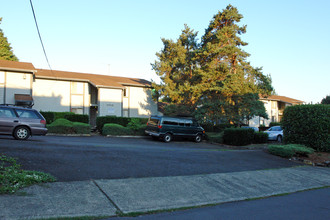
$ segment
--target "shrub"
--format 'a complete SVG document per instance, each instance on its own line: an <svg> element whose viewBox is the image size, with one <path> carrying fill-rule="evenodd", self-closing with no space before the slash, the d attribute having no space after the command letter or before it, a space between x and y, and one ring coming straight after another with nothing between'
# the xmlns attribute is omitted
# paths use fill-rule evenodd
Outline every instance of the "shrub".
<svg viewBox="0 0 330 220"><path fill-rule="evenodd" d="M277 126L281 126L281 122L270 122L269 127Z"/></svg>
<svg viewBox="0 0 330 220"><path fill-rule="evenodd" d="M298 105L294 106L290 106L285 109L282 122L282 126L284 130L284 141L287 143L291 143L302 144L312 148L319 151L330 151L330 105Z"/></svg>
<svg viewBox="0 0 330 220"><path fill-rule="evenodd" d="M222 144L223 142L223 138L224 132L212 133L214 132L210 132L206 134L206 139L210 141L211 142L218 143Z"/></svg>
<svg viewBox="0 0 330 220"><path fill-rule="evenodd" d="M91 128L92 127L88 124L79 122L73 122L73 128L75 133L78 134L90 134Z"/></svg>
<svg viewBox="0 0 330 220"><path fill-rule="evenodd" d="M226 144L238 146L242 146L247 145L252 143L254 136L254 131L253 129L237 128L228 128L224 130L224 137L223 135L224 143Z"/></svg>
<svg viewBox="0 0 330 220"><path fill-rule="evenodd" d="M133 133L131 129L128 128L121 125L112 123L107 123L109 124L104 124L102 131L102 134L105 135L131 135Z"/></svg>
<svg viewBox="0 0 330 220"><path fill-rule="evenodd" d="M259 143L267 143L268 139L268 133L262 132L255 132L254 137L254 138L253 142L258 144Z"/></svg>
<svg viewBox="0 0 330 220"><path fill-rule="evenodd" d="M48 130L49 133L66 134L71 134L75 133L73 127L73 122L70 121L66 119L60 118L54 121L54 122L47 126Z"/></svg>
<svg viewBox="0 0 330 220"><path fill-rule="evenodd" d="M118 124L123 126L126 127L131 120L134 119L138 120L140 124L146 124L148 120L148 118L131 118L125 117L107 116L99 116L101 117L97 117L96 121L96 125L98 130L101 131L104 125L105 124L109 123L114 124Z"/></svg>
<svg viewBox="0 0 330 220"><path fill-rule="evenodd" d="M140 121L138 119L134 118L133 117L127 125L127 127L134 131L137 131L139 129L140 125Z"/></svg>
<svg viewBox="0 0 330 220"><path fill-rule="evenodd" d="M89 117L88 115L78 114L67 114L63 116L65 117L64 118L70 121L75 122L87 123L88 125L89 121Z"/></svg>
<svg viewBox="0 0 330 220"><path fill-rule="evenodd" d="M311 148L307 147L303 145L295 144L289 144L287 145L271 145L268 147L268 151L272 154L283 157L288 158L295 156L307 156L315 151Z"/></svg>
<svg viewBox="0 0 330 220"><path fill-rule="evenodd" d="M41 111L39 112L43 115L46 120L47 124L51 124L52 123L56 120L60 118L64 118L68 115L75 115L75 113L71 112L54 112L50 111L44 112L45 111Z"/></svg>
<svg viewBox="0 0 330 220"><path fill-rule="evenodd" d="M52 123L53 124L47 125L48 131L49 133L66 134L89 134L90 132L90 125L85 123L77 122L72 122L66 119L60 118L56 120Z"/></svg>
<svg viewBox="0 0 330 220"><path fill-rule="evenodd" d="M65 118L66 115L73 115L76 113L70 112L54 112L55 116L54 120L61 118Z"/></svg>
<svg viewBox="0 0 330 220"><path fill-rule="evenodd" d="M40 111L40 112L43 116L45 119L47 123L48 124L52 124L50 123L54 122L55 118L55 116L54 112L46 112Z"/></svg>

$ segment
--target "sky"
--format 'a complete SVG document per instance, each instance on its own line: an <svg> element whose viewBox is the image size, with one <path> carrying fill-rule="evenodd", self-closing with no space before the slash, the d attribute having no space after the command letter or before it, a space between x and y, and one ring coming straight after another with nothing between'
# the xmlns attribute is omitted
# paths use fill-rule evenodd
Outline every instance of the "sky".
<svg viewBox="0 0 330 220"><path fill-rule="evenodd" d="M319 103L325 97L330 94L330 0L279 0L275 1L255 0L168 0L164 1L156 0L49 0L32 0L39 28L51 69L67 71L139 78L160 82L157 76L150 66L157 58L155 54L161 50L163 46L161 38L176 40L179 36L185 24L199 33L199 40L204 33L214 15L223 10L230 3L244 16L239 25L247 25L247 32L240 37L249 44L241 49L251 54L247 60L255 67L263 67L263 74L269 74L272 78L276 94L304 101L308 103ZM0 15L3 19L0 26L12 47L15 54L21 62L31 62L36 68L49 69L38 35L29 0L0 0Z"/></svg>

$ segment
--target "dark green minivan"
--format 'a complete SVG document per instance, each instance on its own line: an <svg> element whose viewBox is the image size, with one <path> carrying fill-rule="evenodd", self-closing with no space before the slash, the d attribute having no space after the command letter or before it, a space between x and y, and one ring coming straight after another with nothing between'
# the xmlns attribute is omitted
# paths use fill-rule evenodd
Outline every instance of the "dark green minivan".
<svg viewBox="0 0 330 220"><path fill-rule="evenodd" d="M155 139L161 139L166 142L170 142L174 137L181 137L192 138L196 142L201 142L203 138L205 133L204 129L200 126L196 120L190 117L178 117L156 116L151 116L148 121L146 130L145 131L146 134L151 136Z"/></svg>

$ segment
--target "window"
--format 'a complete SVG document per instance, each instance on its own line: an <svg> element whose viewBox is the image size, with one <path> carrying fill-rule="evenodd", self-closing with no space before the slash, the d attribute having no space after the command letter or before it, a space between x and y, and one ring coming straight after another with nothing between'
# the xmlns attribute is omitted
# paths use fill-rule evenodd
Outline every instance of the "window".
<svg viewBox="0 0 330 220"><path fill-rule="evenodd" d="M71 111L72 112L76 114L83 114L83 108L72 108Z"/></svg>
<svg viewBox="0 0 330 220"><path fill-rule="evenodd" d="M0 108L0 117L5 118L16 117L15 113L10 109L4 108Z"/></svg>
<svg viewBox="0 0 330 220"><path fill-rule="evenodd" d="M83 83L75 82L71 82L71 94L83 94L84 92L84 85Z"/></svg>
<svg viewBox="0 0 330 220"><path fill-rule="evenodd" d="M173 121L164 121L163 124L170 125L178 125L178 123Z"/></svg>

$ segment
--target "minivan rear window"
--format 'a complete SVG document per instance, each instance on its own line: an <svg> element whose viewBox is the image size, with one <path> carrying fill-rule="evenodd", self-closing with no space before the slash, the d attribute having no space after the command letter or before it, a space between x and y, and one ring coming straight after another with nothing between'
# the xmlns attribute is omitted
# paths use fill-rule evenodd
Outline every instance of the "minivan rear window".
<svg viewBox="0 0 330 220"><path fill-rule="evenodd" d="M148 124L157 126L159 122L159 119L150 119L148 123Z"/></svg>

